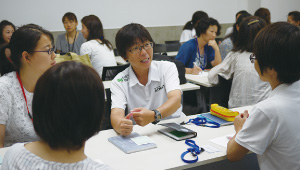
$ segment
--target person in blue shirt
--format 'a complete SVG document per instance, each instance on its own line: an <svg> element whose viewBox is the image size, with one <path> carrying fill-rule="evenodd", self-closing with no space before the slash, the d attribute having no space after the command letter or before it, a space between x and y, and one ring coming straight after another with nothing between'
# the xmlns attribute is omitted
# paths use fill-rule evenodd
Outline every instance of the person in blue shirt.
<svg viewBox="0 0 300 170"><path fill-rule="evenodd" d="M197 38L192 39L183 44L180 49L176 58L178 60L184 63L186 68L186 74L198 74L205 69L209 69L221 63L222 61L218 45L215 40L215 39L220 33L221 26L219 25L218 21L212 18L207 18L200 21L196 27L196 32Z"/></svg>

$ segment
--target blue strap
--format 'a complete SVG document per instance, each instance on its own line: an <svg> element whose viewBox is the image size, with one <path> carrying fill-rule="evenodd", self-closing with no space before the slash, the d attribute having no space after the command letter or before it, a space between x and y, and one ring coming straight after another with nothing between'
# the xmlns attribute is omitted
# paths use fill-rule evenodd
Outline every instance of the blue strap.
<svg viewBox="0 0 300 170"><path fill-rule="evenodd" d="M197 117L193 119L189 119L189 121L185 123L188 124L186 123L192 123L198 126L203 126L213 128L219 128L220 126L220 124L216 122L210 121L206 121L208 120L204 117ZM213 125L206 125L206 123L211 124Z"/></svg>
<svg viewBox="0 0 300 170"><path fill-rule="evenodd" d="M202 151L203 153L204 149L199 147L195 142L196 141L188 139L184 141L186 142L185 143L192 148L188 148L187 151L183 152L181 155L181 159L186 163L194 163L198 161L198 156ZM195 157L197 157L193 160L188 160L184 159L185 155L188 153L191 152L191 154Z"/></svg>

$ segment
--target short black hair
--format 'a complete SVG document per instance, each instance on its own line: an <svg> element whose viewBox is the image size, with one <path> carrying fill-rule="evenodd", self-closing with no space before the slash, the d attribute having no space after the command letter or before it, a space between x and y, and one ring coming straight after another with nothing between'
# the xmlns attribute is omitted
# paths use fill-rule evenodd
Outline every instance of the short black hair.
<svg viewBox="0 0 300 170"><path fill-rule="evenodd" d="M269 68L273 68L277 73L277 79L282 83L290 84L300 79L300 69L299 65L300 61L300 27L290 24L286 22L278 22L273 24L269 25L261 30L257 35L254 41L253 53L255 55L262 74L265 69Z"/></svg>
<svg viewBox="0 0 300 170"><path fill-rule="evenodd" d="M240 10L242 11L237 12L235 16L237 18L238 15L242 15L244 14L248 15L252 15L250 14L245 10Z"/></svg>
<svg viewBox="0 0 300 170"><path fill-rule="evenodd" d="M69 19L67 20L78 22L77 19L76 15L75 14L71 12L67 12L67 14L66 12L62 18L62 19L63 24L66 18Z"/></svg>
<svg viewBox="0 0 300 170"><path fill-rule="evenodd" d="M70 61L66 61L56 65L47 70L38 80L34 91L33 102L33 122L34 128L39 137L49 145L52 149L63 148L71 150L81 149L85 141L100 131L101 120L104 109L104 88L101 80L97 72L92 68L78 62Z"/></svg>
<svg viewBox="0 0 300 170"><path fill-rule="evenodd" d="M242 22L239 25L239 30L237 39L234 43L234 47L233 47L232 51L237 52L237 51L244 52L244 51L251 52L253 51L253 42L257 34L261 29L267 25L267 24L263 18L255 16L251 16L243 19L242 18Z"/></svg>
<svg viewBox="0 0 300 170"><path fill-rule="evenodd" d="M293 12L289 12L288 15L289 16L291 16L293 20L297 22L298 21L300 21L300 12L298 11L291 11Z"/></svg>
<svg viewBox="0 0 300 170"><path fill-rule="evenodd" d="M131 24L126 25L119 30L116 35L115 42L116 42L116 46L120 55L124 58L126 58L126 52L131 46L136 44L138 39L139 40L142 42L148 41L153 42L153 40L150 34L146 28L140 24L135 23L131 23Z"/></svg>
<svg viewBox="0 0 300 170"><path fill-rule="evenodd" d="M254 14L254 16L256 16L260 17L264 19L268 25L271 24L271 16L270 11L266 8L260 8L256 10Z"/></svg>
<svg viewBox="0 0 300 170"><path fill-rule="evenodd" d="M197 11L193 14L192 19L192 20L187 22L183 28L183 30L192 30L200 20L204 18L208 18L208 14L206 12L202 11Z"/></svg>
<svg viewBox="0 0 300 170"><path fill-rule="evenodd" d="M216 36L220 35L221 26L220 25L216 19L212 18L204 18L200 20L198 24L195 28L197 37L200 37L201 34L205 34L207 30L210 27L208 26L212 26L216 25L218 29L216 34L218 35Z"/></svg>

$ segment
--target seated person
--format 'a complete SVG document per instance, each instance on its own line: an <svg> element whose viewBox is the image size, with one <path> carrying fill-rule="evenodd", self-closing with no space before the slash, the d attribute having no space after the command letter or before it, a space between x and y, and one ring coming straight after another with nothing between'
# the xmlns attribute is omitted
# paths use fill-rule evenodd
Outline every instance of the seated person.
<svg viewBox="0 0 300 170"><path fill-rule="evenodd" d="M133 124L144 126L150 123L157 123L162 119L178 117L184 115L181 110L181 94L182 94L179 83L178 73L175 64L167 61L152 61L153 53L153 40L146 28L139 24L132 23L125 26L119 30L116 36L116 45L119 53L124 59L129 61L130 66L114 78L111 84L111 96L112 102L111 119L111 123L114 129L123 136L130 135L133 129ZM125 117L125 113L126 105L129 114Z"/></svg>
<svg viewBox="0 0 300 170"><path fill-rule="evenodd" d="M199 74L202 70L211 68L221 63L222 61L218 45L215 40L216 36L220 34L220 30L221 26L219 25L218 21L212 18L208 18L200 20L198 24L195 29L196 29L197 38L192 39L188 41L181 46L177 55L176 59L184 63L186 68L186 74Z"/></svg>
<svg viewBox="0 0 300 170"><path fill-rule="evenodd" d="M300 12L298 11L293 11L289 13L288 16L287 22L289 23L300 27Z"/></svg>
<svg viewBox="0 0 300 170"><path fill-rule="evenodd" d="M94 69L77 62L68 61L55 65L41 76L37 83L34 91L33 104L33 123L34 129L41 140L35 142L14 144L6 153L2 165L2 170L11 169L87 169L91 170L98 169L112 169L106 165L93 161L84 154L85 141L100 131L100 123L102 118L102 114L104 110L104 88L101 80L98 74Z"/></svg>
<svg viewBox="0 0 300 170"><path fill-rule="evenodd" d="M233 49L224 60L221 64L211 69L208 74L208 79L211 84L219 84L219 75L227 80L233 79L229 96L228 107L231 108L253 105L267 98L271 90L269 83L261 81L258 75L249 59L249 55L250 56L253 49L253 43L254 39L257 34L262 28L266 26L266 22L262 18L255 16L244 18L240 25L240 30L235 44Z"/></svg>
<svg viewBox="0 0 300 170"><path fill-rule="evenodd" d="M299 65L300 61L300 28L291 24L284 22L281 22L269 25L261 30L256 37L254 41L253 51L253 55L250 56L250 60L254 63L254 67L262 80L270 83L272 90L269 98L255 105L250 112L246 111L235 118L234 125L236 133L234 137L228 142L227 149L227 158L231 161L235 161L239 160L251 151L257 154L258 161L260 169L264 170L268 169L272 170L277 169L299 169L300 157L300 133L300 116L299 112L300 108L300 69Z"/></svg>
<svg viewBox="0 0 300 170"><path fill-rule="evenodd" d="M189 21L184 25L183 30L180 37L180 43L182 43L182 44L191 39L196 38L196 34L195 27L199 22L200 20L204 18L208 18L208 14L206 12L202 11L197 11L193 14L191 22Z"/></svg>

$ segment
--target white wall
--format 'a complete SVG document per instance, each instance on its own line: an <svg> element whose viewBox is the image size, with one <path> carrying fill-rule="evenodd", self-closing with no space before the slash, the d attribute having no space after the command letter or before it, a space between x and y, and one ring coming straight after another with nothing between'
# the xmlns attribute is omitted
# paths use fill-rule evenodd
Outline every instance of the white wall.
<svg viewBox="0 0 300 170"><path fill-rule="evenodd" d="M272 22L286 20L287 12L294 10L300 6L300 0L150 0L147 1L143 0L74 0L70 1L64 0L53 0L49 1L37 0L1 0L0 11L0 20L6 19L18 26L29 23L34 23L42 26L51 31L63 31L64 29L61 20L62 17L65 12L71 11L76 14L79 21L83 17L90 14L96 14L101 20L105 29L115 28L119 28L131 22L137 22L147 27L166 26L174 26L183 25L190 20L193 13L198 10L204 10L212 17L216 18L221 23L234 23L235 13L240 10L247 10L252 13L261 6L269 8L272 16ZM80 23L77 29L81 29Z"/></svg>

